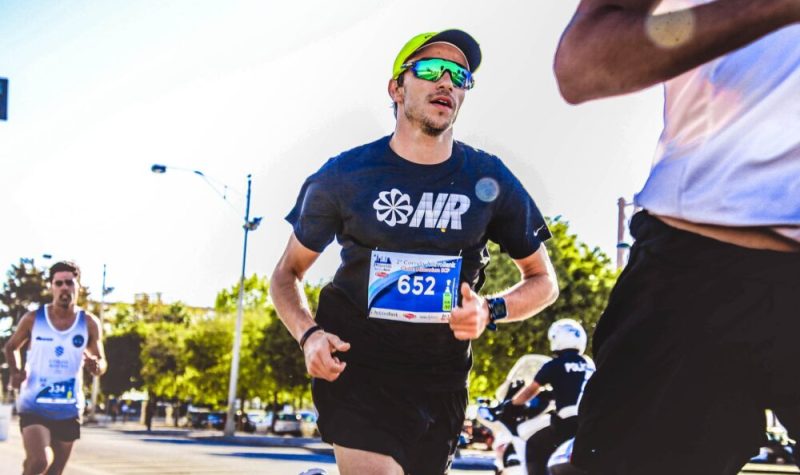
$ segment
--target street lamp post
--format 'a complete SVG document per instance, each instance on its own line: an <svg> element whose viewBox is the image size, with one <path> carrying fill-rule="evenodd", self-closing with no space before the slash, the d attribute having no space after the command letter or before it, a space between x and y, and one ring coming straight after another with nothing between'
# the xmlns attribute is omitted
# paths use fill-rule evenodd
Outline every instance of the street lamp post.
<svg viewBox="0 0 800 475"><path fill-rule="evenodd" d="M235 327L230 376L229 381L227 414L224 432L225 436L233 436L235 432L235 408L240 358L243 317L244 284L246 271L248 233L257 229L262 219L261 217L250 218L251 188L252 179L250 174L247 174L247 190L243 229L244 233L242 260L237 307L237 315ZM165 165L155 164L150 168L153 173L165 173L168 167ZM203 178L213 187L203 172L199 171L169 167L175 169L191 172ZM225 195L221 195L223 199L227 199Z"/></svg>
<svg viewBox="0 0 800 475"><path fill-rule="evenodd" d="M113 291L113 287L106 287L106 274L107 268L106 264L103 264L102 286L101 291L101 299L98 314L101 330L104 322L104 315L105 296ZM99 394L100 384L100 376L93 375L92 381L91 402L91 411L88 419L93 422L96 422L96 414L97 402Z"/></svg>

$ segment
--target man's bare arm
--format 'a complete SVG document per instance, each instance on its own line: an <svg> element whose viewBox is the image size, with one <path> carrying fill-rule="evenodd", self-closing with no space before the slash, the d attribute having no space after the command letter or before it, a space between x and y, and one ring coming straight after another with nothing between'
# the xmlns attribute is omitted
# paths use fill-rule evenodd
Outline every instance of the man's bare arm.
<svg viewBox="0 0 800 475"><path fill-rule="evenodd" d="M561 39L555 59L555 71L561 93L567 101L574 104L594 99L633 92L667 80L750 43L778 29L800 21L800 0L718 0L689 9L656 16L651 14L660 0L582 0L574 16Z"/></svg>
<svg viewBox="0 0 800 475"><path fill-rule="evenodd" d="M299 342L306 331L315 325L302 285L302 278L320 254L305 247L293 234L290 238L284 253L273 272L270 287L270 295L280 318L295 339ZM334 381L344 369L346 365L332 354L337 351L347 351L350 346L335 335L324 331L317 331L308 338L303 347L307 370L312 376Z"/></svg>
<svg viewBox="0 0 800 475"><path fill-rule="evenodd" d="M29 341L31 334L35 317L35 312L27 312L19 322L15 331L6 343L3 349L6 361L9 367L10 383L12 387L17 388L26 377L24 369L20 367L19 350L22 347Z"/></svg>
<svg viewBox="0 0 800 475"><path fill-rule="evenodd" d="M89 336L84 357L84 365L91 374L100 376L107 371L107 361L105 357L104 348L102 341L102 327L98 318L87 313L87 325Z"/></svg>
<svg viewBox="0 0 800 475"><path fill-rule="evenodd" d="M506 302L508 313L508 318L498 323L505 323L526 319L537 314L556 301L559 291L557 277L545 245L540 243L540 248L533 254L525 258L513 260L520 272L520 281L502 294Z"/></svg>

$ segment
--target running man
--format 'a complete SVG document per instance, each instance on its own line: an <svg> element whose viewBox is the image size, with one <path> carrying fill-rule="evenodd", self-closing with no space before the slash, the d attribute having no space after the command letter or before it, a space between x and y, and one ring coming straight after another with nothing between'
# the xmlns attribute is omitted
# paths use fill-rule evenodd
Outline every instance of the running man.
<svg viewBox="0 0 800 475"><path fill-rule="evenodd" d="M5 358L9 365L11 386L20 390L17 402L21 430L26 456L23 467L23 475L44 474L57 475L62 473L70 456L73 444L80 436L80 418L85 401L83 391L83 368L95 375L103 374L107 366L101 341L101 329L98 319L76 305L79 290L80 270L76 263L61 261L50 267L49 278L52 294L52 303L25 314L4 348ZM19 352L27 343L27 349L24 370L19 367Z"/></svg>
<svg viewBox="0 0 800 475"><path fill-rule="evenodd" d="M482 59L479 44L460 29L416 35L397 54L387 89L395 105L396 125L394 134L335 156L307 179L288 218L294 231L271 279L271 295L281 318L304 352L307 369L313 379L313 398L319 413L318 423L323 439L333 445L338 466L342 474L440 474L448 472L463 423L467 397L467 377L472 363L470 343L499 320L512 321L530 317L554 301L558 292L555 275L543 243L550 235L543 218L529 194L498 158L453 140L453 125ZM316 317L312 315L302 293L301 280L322 251L335 237L342 246L342 261L332 283L323 288ZM522 275L519 284L489 300L478 295L489 260L486 244L489 239L500 244L516 263Z"/></svg>
<svg viewBox="0 0 800 475"><path fill-rule="evenodd" d="M800 378L796 378L800 328L800 39L800 0L582 0L559 45L554 67L563 96L572 103L633 92L665 81L665 124L651 173L635 202L645 210L634 216L630 231L637 241L593 337L598 372L588 383L581 405L573 462L596 474L736 474L764 439L764 408L772 407L779 416L800 403Z"/></svg>

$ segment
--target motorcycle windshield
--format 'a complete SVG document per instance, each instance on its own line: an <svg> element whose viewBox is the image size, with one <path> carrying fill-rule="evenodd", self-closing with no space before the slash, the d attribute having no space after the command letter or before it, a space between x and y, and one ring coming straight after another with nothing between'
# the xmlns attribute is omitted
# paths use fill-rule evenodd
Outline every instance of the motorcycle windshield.
<svg viewBox="0 0 800 475"><path fill-rule="evenodd" d="M535 376L544 364L553 359L548 356L537 354L529 354L521 357L514 365L509 372L504 382L498 388L495 393L495 398L499 401L503 401L506 397L509 386L513 381L520 380L524 380L525 384L530 384Z"/></svg>

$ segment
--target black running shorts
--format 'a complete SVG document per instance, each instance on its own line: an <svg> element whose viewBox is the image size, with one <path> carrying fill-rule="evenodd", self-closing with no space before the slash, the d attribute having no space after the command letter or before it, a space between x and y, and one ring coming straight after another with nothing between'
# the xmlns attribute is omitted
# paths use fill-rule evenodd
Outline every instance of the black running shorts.
<svg viewBox="0 0 800 475"><path fill-rule="evenodd" d="M379 384L360 377L350 377L346 369L339 379L332 383L321 379L313 379L312 390L315 405L319 413L318 426L324 441L339 446L378 453L390 456L399 463L406 473L414 475L442 475L448 471L453 458L464 421L467 396L467 389L451 391L425 391L420 388L397 388Z"/></svg>
<svg viewBox="0 0 800 475"><path fill-rule="evenodd" d="M591 475L736 474L764 440L765 408L800 406L800 379L796 376L800 355L800 254L747 249L675 229L642 211L633 218L630 229L636 240L629 261L613 292L592 339L598 371L588 382L579 410L579 427L572 459L575 464L589 469Z"/></svg>
<svg viewBox="0 0 800 475"><path fill-rule="evenodd" d="M72 442L80 438L80 421L78 417L68 419L58 420L45 418L32 413L23 413L19 415L20 428L21 432L25 427L33 425L41 425L45 427L49 430L52 439L64 442Z"/></svg>

